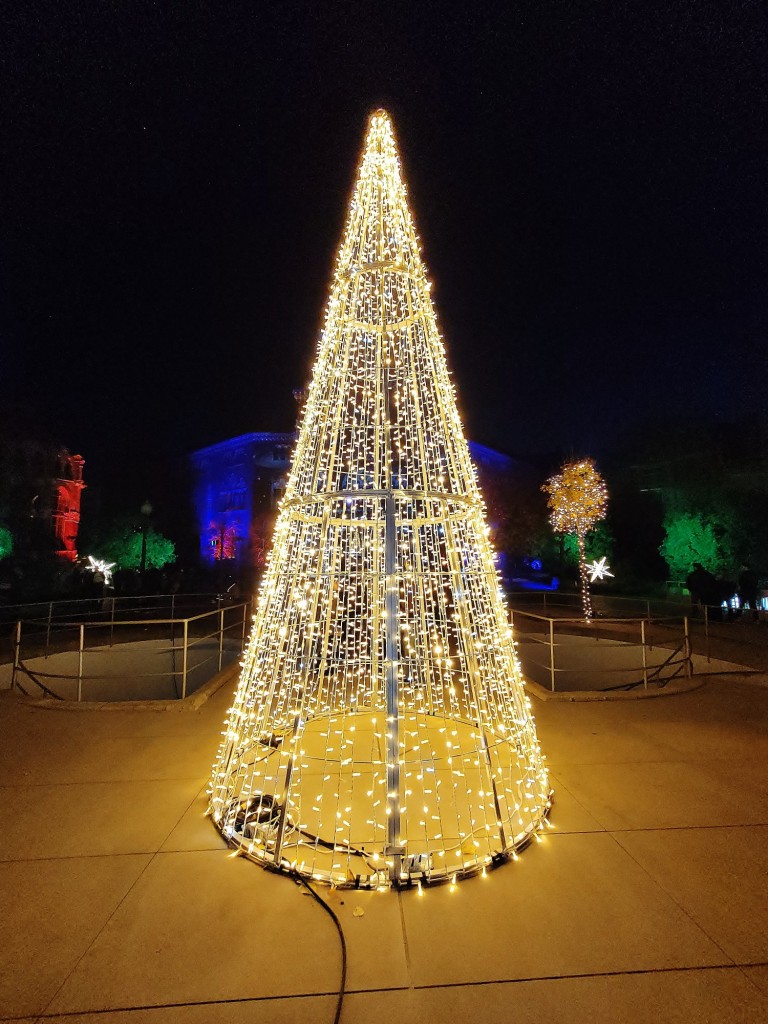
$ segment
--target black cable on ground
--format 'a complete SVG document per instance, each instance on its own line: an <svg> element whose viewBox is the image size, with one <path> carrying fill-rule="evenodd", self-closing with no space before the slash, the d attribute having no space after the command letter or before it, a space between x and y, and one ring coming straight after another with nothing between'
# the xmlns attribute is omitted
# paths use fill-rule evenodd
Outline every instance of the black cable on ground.
<svg viewBox="0 0 768 1024"><path fill-rule="evenodd" d="M346 944L341 922L334 911L298 872L294 872L294 876L299 883L303 885L319 905L330 915L334 922L339 935L341 946L342 969L341 978L335 1015L332 1024L339 1024L340 1020L346 985L347 955Z"/></svg>

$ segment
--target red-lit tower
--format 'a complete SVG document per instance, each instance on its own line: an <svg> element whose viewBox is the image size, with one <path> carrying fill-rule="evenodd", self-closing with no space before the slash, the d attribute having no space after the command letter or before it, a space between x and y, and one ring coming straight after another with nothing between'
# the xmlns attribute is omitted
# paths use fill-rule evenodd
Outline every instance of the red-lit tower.
<svg viewBox="0 0 768 1024"><path fill-rule="evenodd" d="M71 455L65 450L58 455L61 475L54 480L55 496L55 506L52 514L55 536L57 543L57 556L63 560L75 562L78 556L76 545L80 519L81 493L85 485L82 478L83 474L84 459L79 455Z"/></svg>

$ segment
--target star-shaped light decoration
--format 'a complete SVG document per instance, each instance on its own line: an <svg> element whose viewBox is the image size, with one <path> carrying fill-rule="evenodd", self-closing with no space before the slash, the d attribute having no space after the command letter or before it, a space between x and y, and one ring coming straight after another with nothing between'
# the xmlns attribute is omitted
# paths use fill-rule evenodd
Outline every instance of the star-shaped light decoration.
<svg viewBox="0 0 768 1024"><path fill-rule="evenodd" d="M614 579L614 574L610 572L606 562L606 555L600 559L594 561L586 566L588 572L590 572L590 582L594 582L597 580L603 580L609 577Z"/></svg>
<svg viewBox="0 0 768 1024"><path fill-rule="evenodd" d="M89 563L85 568L95 573L100 571L103 575L105 584L110 585L112 577L112 571L117 563L108 563L104 560L95 558L89 554L88 559Z"/></svg>

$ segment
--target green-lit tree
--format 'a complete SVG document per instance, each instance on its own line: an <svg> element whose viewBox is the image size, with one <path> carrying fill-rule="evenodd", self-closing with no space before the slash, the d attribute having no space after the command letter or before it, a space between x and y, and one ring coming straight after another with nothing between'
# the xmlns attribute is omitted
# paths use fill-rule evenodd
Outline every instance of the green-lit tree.
<svg viewBox="0 0 768 1024"><path fill-rule="evenodd" d="M98 544L94 553L108 562L114 562L119 569L140 569L142 560L143 533L130 517L117 521ZM175 547L174 543L150 526L146 531L146 568L159 569L175 561Z"/></svg>
<svg viewBox="0 0 768 1024"><path fill-rule="evenodd" d="M689 510L672 509L666 513L663 524L665 536L659 549L661 555L667 562L674 578L683 580L696 561L714 575L733 568L735 557L732 544L731 525L725 515L719 517Z"/></svg>
<svg viewBox="0 0 768 1024"><path fill-rule="evenodd" d="M0 560L10 555L13 551L13 536L10 530L5 526L0 523Z"/></svg>
<svg viewBox="0 0 768 1024"><path fill-rule="evenodd" d="M603 520L597 523L585 538L585 556L588 561L593 561L606 556L609 563L613 563L615 540L613 531L609 523ZM579 560L579 552L578 539L575 534L566 534L564 538L564 558L567 563L573 566L578 566Z"/></svg>

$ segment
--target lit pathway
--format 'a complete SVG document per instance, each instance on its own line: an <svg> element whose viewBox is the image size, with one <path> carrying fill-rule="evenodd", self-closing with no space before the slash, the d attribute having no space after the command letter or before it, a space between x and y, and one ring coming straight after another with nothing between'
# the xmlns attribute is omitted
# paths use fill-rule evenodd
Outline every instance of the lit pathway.
<svg viewBox="0 0 768 1024"><path fill-rule="evenodd" d="M768 688L766 679L721 677L692 693L650 700L579 704L534 702L542 743L553 769L556 799L551 818L557 830L487 878L417 894L324 892L342 920L350 953L343 1022L502 1024L540 1019L573 1024L768 1020ZM203 815L202 793L231 690L229 685L198 711L50 711L26 706L0 693L0 942L0 1018L83 1024L244 1024L332 1020L340 965L338 939L330 919L293 881L231 856Z"/></svg>

